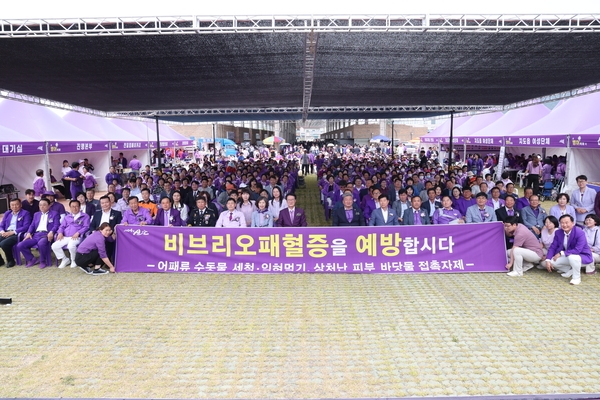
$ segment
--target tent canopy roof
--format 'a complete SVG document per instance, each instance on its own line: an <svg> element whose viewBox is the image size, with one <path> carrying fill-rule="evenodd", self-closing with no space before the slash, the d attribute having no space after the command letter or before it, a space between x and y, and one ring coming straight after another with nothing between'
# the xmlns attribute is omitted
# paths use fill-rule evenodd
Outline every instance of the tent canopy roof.
<svg viewBox="0 0 600 400"><path fill-rule="evenodd" d="M41 38L0 37L0 88L106 112L207 109L250 109L274 107L303 107L307 32L263 32L235 33L99 36L52 36ZM463 32L449 29L414 31L354 31L318 32L310 107L474 105L503 105L573 89L600 82L600 41L597 33L560 31L551 33L497 32ZM224 115L174 115L165 119L191 121L250 119L284 119L281 114L241 114ZM328 113L311 113L307 118L379 118L382 114L348 110L341 113L333 110ZM386 118L405 117L403 110L385 113ZM282 115L295 119L302 115L292 112Z"/></svg>

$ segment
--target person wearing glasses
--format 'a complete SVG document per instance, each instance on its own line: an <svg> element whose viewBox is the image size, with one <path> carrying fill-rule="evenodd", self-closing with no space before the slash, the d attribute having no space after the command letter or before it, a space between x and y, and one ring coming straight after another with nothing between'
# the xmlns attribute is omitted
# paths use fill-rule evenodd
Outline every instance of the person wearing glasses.
<svg viewBox="0 0 600 400"><path fill-rule="evenodd" d="M593 212L596 193L594 189L587 187L587 177L584 175L580 175L575 179L579 188L578 190L574 190L571 195L571 204L575 209L576 213L576 223L581 226L583 226L586 215Z"/></svg>

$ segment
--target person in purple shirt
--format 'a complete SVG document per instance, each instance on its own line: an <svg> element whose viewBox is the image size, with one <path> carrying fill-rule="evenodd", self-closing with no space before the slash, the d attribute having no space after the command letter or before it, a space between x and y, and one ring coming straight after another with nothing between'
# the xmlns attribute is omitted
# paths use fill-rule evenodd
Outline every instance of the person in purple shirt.
<svg viewBox="0 0 600 400"><path fill-rule="evenodd" d="M72 169L65 175L64 179L71 182L70 186L70 190L72 198L76 198L76 194L79 192L84 192L83 185L83 176L78 172L79 166L79 162L72 162Z"/></svg>
<svg viewBox="0 0 600 400"><path fill-rule="evenodd" d="M472 193L471 189L468 187L463 190L463 196L459 199L458 200L454 206L454 208L458 209L461 214L461 215L466 216L466 212L469 207L473 205L477 204L476 200L473 196L472 198Z"/></svg>
<svg viewBox="0 0 600 400"><path fill-rule="evenodd" d="M129 168L131 168L133 173L137 176L139 173L142 167L142 166L141 162L137 159L137 155L133 155L133 159L129 162Z"/></svg>
<svg viewBox="0 0 600 400"><path fill-rule="evenodd" d="M581 282L581 266L593 262L593 258L592 253L587 242L586 236L582 229L575 225L572 215L562 215L559 221L561 229L556 231L553 241L548 250L546 258L546 268L550 273L554 269L563 274L560 275L566 278L572 277L570 283L578 286Z"/></svg>
<svg viewBox="0 0 600 400"><path fill-rule="evenodd" d="M111 166L109 170L109 173L106 174L105 179L106 184L108 185L112 184L115 179L119 182L121 181L120 175L117 173L116 172L115 167Z"/></svg>
<svg viewBox="0 0 600 400"><path fill-rule="evenodd" d="M139 199L136 197L129 197L128 202L129 208L124 211L122 221L123 225L148 225L152 224L152 218L148 209L139 206Z"/></svg>
<svg viewBox="0 0 600 400"><path fill-rule="evenodd" d="M39 211L39 201L35 199L35 191L32 189L27 189L25 192L25 200L22 201L22 208L30 213L30 214L32 218L35 213Z"/></svg>
<svg viewBox="0 0 600 400"><path fill-rule="evenodd" d="M526 207L530 205L530 201L529 200L532 195L533 195L534 191L531 187L527 187L524 191L524 196L518 199L515 205L516 210L520 211L521 210Z"/></svg>
<svg viewBox="0 0 600 400"><path fill-rule="evenodd" d="M156 216L153 222L153 225L162 226L186 226L181 220L180 214L177 209L172 208L172 200L168 197L163 197L160 202L161 207L158 211Z"/></svg>
<svg viewBox="0 0 600 400"><path fill-rule="evenodd" d="M10 206L11 212L5 212L1 223L0 224L0 248L4 253L6 258L6 265L8 269L16 265L12 249L19 239L29 228L31 223L32 217L28 211L22 209L22 204L20 199L17 198L10 201ZM0 266L4 265L5 261L0 256Z"/></svg>
<svg viewBox="0 0 600 400"><path fill-rule="evenodd" d="M45 192L46 192L45 180L43 176L45 172L41 169L37 169L39 170L36 170L36 177L33 182L33 188L36 197L41 197L41 195Z"/></svg>
<svg viewBox="0 0 600 400"><path fill-rule="evenodd" d="M557 204L550 208L549 214L557 218L557 220L563 215L567 214L572 215L575 220L577 217L576 211L573 206L569 204L570 198L568 194L564 193L557 194Z"/></svg>
<svg viewBox="0 0 600 400"><path fill-rule="evenodd" d="M71 200L69 203L70 213L65 216L60 225L57 232L56 241L50 246L56 257L57 261L60 261L58 268L64 268L71 263L71 269L76 267L75 259L76 251L81 239L88 230L90 223L90 216L81 210L81 203L77 200ZM71 258L66 257L62 247L66 246L69 251Z"/></svg>
<svg viewBox="0 0 600 400"><path fill-rule="evenodd" d="M39 205L41 210L35 214L27 232L21 242L16 245L17 256L22 253L25 257L26 267L30 267L38 263L41 270L50 264L50 246L59 227L60 221L60 215L54 211L50 211L50 205L48 199L41 199ZM35 258L30 250L34 245L38 247L40 258Z"/></svg>
<svg viewBox="0 0 600 400"><path fill-rule="evenodd" d="M50 211L53 211L58 213L61 217L61 219L66 213L65 207L60 203L55 201L56 194L55 193L51 191L46 191L42 196L43 199L47 199L50 205Z"/></svg>
<svg viewBox="0 0 600 400"><path fill-rule="evenodd" d="M102 268L103 264L109 267L111 273L115 273L115 268L107 255L106 246L106 241L113 241L112 233L113 231L109 223L104 222L89 236L79 245L75 258L76 265L87 274L94 275L102 275L109 272Z"/></svg>
<svg viewBox="0 0 600 400"><path fill-rule="evenodd" d="M458 224L465 223L463 216L457 209L452 208L452 201L450 197L446 195L442 197L442 204L443 208L439 208L435 210L433 217L433 224L437 225L444 224Z"/></svg>

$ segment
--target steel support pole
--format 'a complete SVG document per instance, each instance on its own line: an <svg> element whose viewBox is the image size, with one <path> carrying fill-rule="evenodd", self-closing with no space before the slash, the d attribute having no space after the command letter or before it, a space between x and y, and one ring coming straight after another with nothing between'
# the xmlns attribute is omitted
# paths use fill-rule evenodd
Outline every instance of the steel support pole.
<svg viewBox="0 0 600 400"><path fill-rule="evenodd" d="M155 116L156 129L157 137L157 167L162 170L162 162L161 153L160 140L159 125L159 121L158 116Z"/></svg>
<svg viewBox="0 0 600 400"><path fill-rule="evenodd" d="M452 166L454 161L453 148L453 127L454 111L451 111L450 116L451 116L450 125L450 141L449 146L448 167L448 172L450 172Z"/></svg>

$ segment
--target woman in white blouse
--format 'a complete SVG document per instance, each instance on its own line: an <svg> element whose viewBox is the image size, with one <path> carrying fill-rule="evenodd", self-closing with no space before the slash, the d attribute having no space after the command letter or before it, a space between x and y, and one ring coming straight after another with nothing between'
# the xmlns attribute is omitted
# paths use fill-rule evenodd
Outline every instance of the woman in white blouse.
<svg viewBox="0 0 600 400"><path fill-rule="evenodd" d="M550 208L549 214L559 219L563 215L569 214L576 220L577 217L575 208L572 205L568 204L570 199L569 195L565 193L560 193L557 197L557 204Z"/></svg>
<svg viewBox="0 0 600 400"><path fill-rule="evenodd" d="M551 215L550 215L545 218L543 227L541 233L540 241L542 245L543 256L540 265L545 269L545 261L548 250L552 243L554 239L555 233L559 226L559 223L557 218Z"/></svg>
<svg viewBox="0 0 600 400"><path fill-rule="evenodd" d="M276 185L272 190L273 199L269 201L269 205L268 206L269 212L273 215L274 221L278 221L277 220L279 216L280 210L284 209L288 207L287 201L283 197L280 188Z"/></svg>
<svg viewBox="0 0 600 400"><path fill-rule="evenodd" d="M172 203L172 208L176 209L179 211L181 220L183 223L187 224L187 222L189 214L189 209L187 205L183 203L182 204L181 193L180 191L174 191L172 195L173 205Z"/></svg>
<svg viewBox="0 0 600 400"><path fill-rule="evenodd" d="M583 230L586 236L587 242L591 250L594 261L593 263L585 265L587 274L595 274L595 263L600 263L600 239L599 235L600 227L600 218L595 214L587 214L584 220L584 224L585 226Z"/></svg>

